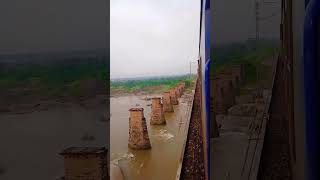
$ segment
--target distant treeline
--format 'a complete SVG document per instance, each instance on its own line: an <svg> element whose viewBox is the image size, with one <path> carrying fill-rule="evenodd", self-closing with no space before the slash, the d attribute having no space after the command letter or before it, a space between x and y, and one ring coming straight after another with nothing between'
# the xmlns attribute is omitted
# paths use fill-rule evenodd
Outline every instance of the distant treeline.
<svg viewBox="0 0 320 180"><path fill-rule="evenodd" d="M73 95L81 94L81 86L83 81L89 81L100 82L102 86L106 86L108 79L109 64L103 54L86 56L82 57L72 56L62 58L58 56L51 58L55 58L55 60L48 61L47 59L42 59L42 63L38 58L34 63L28 56L28 60L19 60L16 56L14 60L8 61L0 61L0 89L4 90L21 89L23 88L30 89L40 92L49 96L59 96L68 94Z"/></svg>
<svg viewBox="0 0 320 180"><path fill-rule="evenodd" d="M243 64L245 69L245 84L252 84L256 83L257 68L261 65L262 61L271 56L278 50L279 41L275 40L262 40L258 41L251 40L253 41L248 41L244 43L236 43L223 45L215 47L211 49L213 55L212 59L211 76L213 76L218 73L224 68L230 65L235 64Z"/></svg>
<svg viewBox="0 0 320 180"><path fill-rule="evenodd" d="M245 56L258 50L265 49L273 49L278 48L279 44L279 40L269 39L263 39L259 41L251 40L249 40L245 42L241 43L234 43L218 45L212 45L211 52L213 63L216 67L227 62L228 61L239 58L240 57Z"/></svg>
<svg viewBox="0 0 320 180"><path fill-rule="evenodd" d="M195 75L190 76L188 75L183 75L185 76L180 76L162 77L146 79L129 80L115 81L111 81L111 91L116 91L129 92L127 93L143 90L154 87L160 87L160 91L165 91L170 89L178 84L182 82L186 82L186 86L187 88L190 84L196 77Z"/></svg>

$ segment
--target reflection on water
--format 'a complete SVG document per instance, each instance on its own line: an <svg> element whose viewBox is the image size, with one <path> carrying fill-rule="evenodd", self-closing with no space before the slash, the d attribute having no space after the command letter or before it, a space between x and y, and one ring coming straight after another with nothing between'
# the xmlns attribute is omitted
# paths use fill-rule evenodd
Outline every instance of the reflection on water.
<svg viewBox="0 0 320 180"><path fill-rule="evenodd" d="M175 179L179 164L184 142L186 137L187 125L187 113L190 107L190 102L191 96L182 96L179 105L174 106L174 113L166 113L165 116L167 123L166 125L150 125L151 101L147 101L144 96L125 96L121 97L115 97L110 99L111 116L110 127L111 163L118 164L121 168L126 179L135 180L141 179L164 180L168 180ZM138 107L144 107L144 114L147 122L148 130L152 148L149 150L133 150L128 148L129 114L128 110L133 107Z"/></svg>

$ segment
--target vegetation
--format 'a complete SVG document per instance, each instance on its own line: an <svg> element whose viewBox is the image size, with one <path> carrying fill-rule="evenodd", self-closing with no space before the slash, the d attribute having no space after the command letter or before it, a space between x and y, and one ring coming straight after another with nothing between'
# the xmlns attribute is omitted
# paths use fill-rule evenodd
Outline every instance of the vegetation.
<svg viewBox="0 0 320 180"><path fill-rule="evenodd" d="M226 46L212 49L214 56L212 65L210 75L213 76L218 73L225 68L231 65L238 64L243 64L245 71L245 83L244 85L248 86L257 84L257 75L258 67L262 71L267 71L262 63L265 59L273 55L273 54L277 49L277 44L269 41L267 42L262 42L258 44L231 44L230 46Z"/></svg>
<svg viewBox="0 0 320 180"><path fill-rule="evenodd" d="M189 76L190 75L186 75L184 76L180 76L164 77L145 79L130 80L120 81L111 81L111 93L133 93L140 92L142 91L152 93L150 92L156 93L160 93L168 90L174 87L180 83L185 81L186 87L187 88L189 88L196 77L195 75Z"/></svg>
<svg viewBox="0 0 320 180"><path fill-rule="evenodd" d="M48 96L63 96L68 95L77 96L81 94L80 86L83 81L88 81L93 80L101 82L105 85L107 78L107 70L106 63L105 59L89 58L87 59L83 59L60 61L59 63L47 64L19 64L8 66L4 66L0 71L0 89L4 90L23 89L27 89L37 93L38 94L42 94ZM16 91L25 94L25 91Z"/></svg>

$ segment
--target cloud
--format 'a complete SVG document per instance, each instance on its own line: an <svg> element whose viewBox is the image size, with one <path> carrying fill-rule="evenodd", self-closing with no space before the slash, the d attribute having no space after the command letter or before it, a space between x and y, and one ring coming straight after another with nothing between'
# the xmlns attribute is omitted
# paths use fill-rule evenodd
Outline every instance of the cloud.
<svg viewBox="0 0 320 180"><path fill-rule="evenodd" d="M199 20L200 18L200 2L191 0L165 0L161 1L155 0L138 0L134 1L128 0L111 0L110 25L111 78L121 77L144 76L181 74L189 72L189 61L197 59L198 55Z"/></svg>
<svg viewBox="0 0 320 180"><path fill-rule="evenodd" d="M0 11L0 53L27 52L52 51L61 50L84 49L106 48L106 31L107 27L106 4L106 0L29 0L25 1L21 0L1 0Z"/></svg>

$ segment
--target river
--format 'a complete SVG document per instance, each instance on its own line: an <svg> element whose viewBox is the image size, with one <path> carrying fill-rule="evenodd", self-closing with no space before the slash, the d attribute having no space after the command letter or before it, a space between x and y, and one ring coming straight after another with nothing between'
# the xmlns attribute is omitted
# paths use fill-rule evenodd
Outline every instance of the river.
<svg viewBox="0 0 320 180"><path fill-rule="evenodd" d="M172 180L176 178L181 159L182 152L186 138L187 129L189 120L188 115L191 105L193 95L189 94L179 98L179 105L174 106L174 113L165 113L166 125L150 125L151 101L145 100L146 96L128 96L112 97L110 100L110 110L111 114L110 127L111 163L118 165L121 168L126 180L138 180L142 179L163 180ZM149 150L133 150L128 148L129 114L128 110L133 107L140 107L144 108L144 115L146 119L149 136L152 148ZM159 96L160 95L149 95L148 97Z"/></svg>
<svg viewBox="0 0 320 180"><path fill-rule="evenodd" d="M63 167L64 169L63 159L59 153L65 148L71 146L106 146L107 142L107 123L101 120L101 116L105 113L105 106L89 110L85 108L75 105L69 107L59 108L52 108L45 111L36 112L24 114L0 114L0 139L1 143L0 152L0 167L1 171L0 176L0 180L17 180L21 179L44 180L53 180L63 175ZM82 140L85 135L95 137L90 141Z"/></svg>

